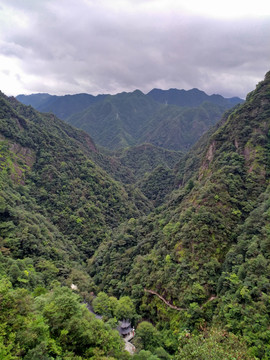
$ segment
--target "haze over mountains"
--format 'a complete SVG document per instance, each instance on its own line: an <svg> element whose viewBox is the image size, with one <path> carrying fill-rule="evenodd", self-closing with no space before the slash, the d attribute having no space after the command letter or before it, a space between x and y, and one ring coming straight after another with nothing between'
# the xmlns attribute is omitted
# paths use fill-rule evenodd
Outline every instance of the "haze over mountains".
<svg viewBox="0 0 270 360"><path fill-rule="evenodd" d="M168 149L185 151L190 148L209 127L217 122L224 111L243 101L238 98L226 99L219 95L213 95L209 96L202 91L194 89L188 91L175 89L165 90L154 89L145 95L139 89L131 93L122 93L114 95L102 95L94 96L86 94L59 96L52 96L48 94L18 95L17 99L27 105L31 105L41 112L50 112L74 126L82 129L89 133L94 140L96 144L110 149L116 149L141 144L145 142Z"/></svg>
<svg viewBox="0 0 270 360"><path fill-rule="evenodd" d="M227 110L200 138L192 148L184 153L148 144L136 144L131 148L100 151L89 134L66 123L52 114L44 114L0 93L0 298L0 355L7 359L61 359L96 360L108 358L124 360L133 358L124 349L124 345L115 329L119 320L128 317L136 328L134 360L153 359L157 360L224 359L268 359L270 338L270 236L269 221L270 205L270 71L248 96L245 102ZM217 114L225 106L205 102L188 107L158 103L149 96L137 91L105 97L82 111L103 122L104 139L110 140L106 127L118 117L118 129L121 136L117 142L117 131L112 127L111 147L128 142L133 131L132 141L154 135L157 124L172 123L189 133L201 120L200 114ZM82 305L82 301L91 302L103 319L99 321ZM175 130L168 136L165 125L159 133L163 144L168 144ZM181 127L179 117L187 113L189 121ZM79 288L72 293L70 284L76 284ZM145 123L152 111L157 112Z"/></svg>

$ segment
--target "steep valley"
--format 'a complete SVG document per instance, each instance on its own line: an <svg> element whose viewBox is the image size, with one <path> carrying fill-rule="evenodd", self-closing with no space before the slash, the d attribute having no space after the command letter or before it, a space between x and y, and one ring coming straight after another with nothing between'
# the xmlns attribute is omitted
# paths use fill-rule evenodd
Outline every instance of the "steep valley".
<svg viewBox="0 0 270 360"><path fill-rule="evenodd" d="M270 359L270 353L270 270L269 184L270 168L270 75L269 71L243 103L227 105L217 96L213 102L196 103L193 92L192 107L179 107L177 93L168 101L167 95L154 91L151 98L138 91L102 98L67 118L69 124L48 113L44 114L0 93L0 307L0 356L4 359L129 359L133 356L124 351L124 344L115 328L120 320L128 318L137 329L133 342L137 350L133 360L150 359ZM91 303L96 313L104 316L100 321L82 305L83 301ZM101 150L90 137L91 133L101 139L98 144L110 148ZM93 118L104 132L98 132L88 120ZM90 133L73 128L70 124L80 127ZM71 284L79 289L71 291Z"/></svg>

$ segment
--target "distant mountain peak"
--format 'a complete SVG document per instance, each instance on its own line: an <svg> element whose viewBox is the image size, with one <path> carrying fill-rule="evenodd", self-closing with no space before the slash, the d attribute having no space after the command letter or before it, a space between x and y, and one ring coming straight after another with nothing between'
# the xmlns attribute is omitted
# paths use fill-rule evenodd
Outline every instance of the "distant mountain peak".
<svg viewBox="0 0 270 360"><path fill-rule="evenodd" d="M236 97L227 99L222 96L218 94L208 95L203 91L195 88L188 90L181 89L181 90L175 88L171 88L167 90L153 88L147 95L154 99L157 102L180 106L185 106L194 107L199 106L206 101L214 104L223 105L228 108L238 103L244 102L243 100Z"/></svg>

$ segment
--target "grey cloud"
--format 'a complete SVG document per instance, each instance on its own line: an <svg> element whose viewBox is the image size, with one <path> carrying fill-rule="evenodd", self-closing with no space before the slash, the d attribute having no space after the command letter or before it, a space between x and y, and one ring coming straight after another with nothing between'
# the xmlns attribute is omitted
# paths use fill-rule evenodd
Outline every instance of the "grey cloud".
<svg viewBox="0 0 270 360"><path fill-rule="evenodd" d="M128 91L138 88L146 92L155 87L200 88L209 93L221 93L226 96L245 96L263 76L269 67L270 49L269 43L270 29L269 18L254 19L216 20L191 16L179 10L167 9L163 11L145 11L145 2L140 1L135 9L133 1L115 2L129 5L129 7L116 8L105 1L98 2L85 0L71 1L29 1L21 2L10 0L2 2L8 6L12 6L18 13L22 12L27 18L27 25L14 24L13 30L1 38L5 46L0 49L1 54L18 57L25 80L28 74L34 76L35 80L24 81L26 91L30 92L45 91L56 94L81 92L98 93ZM146 3L154 6L154 0Z"/></svg>

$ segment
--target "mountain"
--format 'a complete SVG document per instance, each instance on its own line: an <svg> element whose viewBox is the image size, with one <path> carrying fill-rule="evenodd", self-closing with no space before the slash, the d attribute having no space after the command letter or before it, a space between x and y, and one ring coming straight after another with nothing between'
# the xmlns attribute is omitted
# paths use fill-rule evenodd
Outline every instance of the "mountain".
<svg viewBox="0 0 270 360"><path fill-rule="evenodd" d="M165 327L181 336L181 329L185 329L185 336L189 337L190 332L218 326L237 334L242 334L250 348L250 358L266 359L270 337L268 326L270 318L269 302L270 298L269 275L270 258L269 237L269 176L270 82L270 72L265 78L247 98L246 102L226 114L211 132L196 145L177 166L176 178L180 187L171 192L169 201L145 218L140 218L118 227L102 252L97 251L89 264L89 269L94 280L100 282L103 290L117 294L124 289L141 303L142 317L156 316L155 321L161 329ZM182 344L188 348L193 340L187 340Z"/></svg>
<svg viewBox="0 0 270 360"><path fill-rule="evenodd" d="M148 200L156 207L165 202L165 197L173 190L175 183L174 167L182 158L184 154L180 152L172 151L156 147L154 145L145 143L143 144L116 151L113 156L114 161L117 160L122 171L126 168L130 175L120 179L123 181L139 188Z"/></svg>
<svg viewBox="0 0 270 360"><path fill-rule="evenodd" d="M163 90L154 88L147 95L156 101L163 104L168 104L180 106L192 107L196 107L201 105L202 103L207 102L218 105L222 105L229 108L239 103L243 103L243 99L236 97L229 98L225 98L220 95L215 94L209 96L204 92L200 90L195 88L190 90L181 90L175 89Z"/></svg>
<svg viewBox="0 0 270 360"><path fill-rule="evenodd" d="M73 260L82 263L95 252L95 247L106 237L106 231L116 226L125 219L138 215L142 211L137 209L135 195L110 177L98 164L96 148L92 140L87 134L73 128L50 114L43 115L11 98L10 99L1 94L0 98L1 104L0 120L1 148L1 246L15 258L23 258L29 256L37 262L42 258L53 262L57 269L60 267L63 274L70 273ZM140 193L136 192L136 198L140 198Z"/></svg>
<svg viewBox="0 0 270 360"><path fill-rule="evenodd" d="M148 143L143 144L116 151L113 153L114 157L118 159L121 162L122 166L129 168L133 173L136 180L141 179L145 175L152 172L156 168L159 166L167 167L173 169L175 165L179 162L183 155L182 153L174 151L167 150L163 148L158 148L153 145Z"/></svg>
<svg viewBox="0 0 270 360"><path fill-rule="evenodd" d="M137 351L133 359L234 359L267 359L269 351L270 293L269 189L270 123L270 71L243 103L226 111L219 121L207 131L191 149L183 155L147 144L109 153L100 153L89 135L66 124L51 114L42 114L0 93L0 276L1 322L0 353L3 358L79 358L83 360L103 358L129 359L115 330L118 320L130 318L136 329L134 341ZM104 316L101 322L88 313L82 301L91 302L95 312ZM135 97L140 105L144 98L142 93L129 94L128 114ZM77 296L69 287L77 284ZM126 94L116 99L121 103ZM160 105L159 111L168 106L174 105ZM113 97L111 107L116 106Z"/></svg>
<svg viewBox="0 0 270 360"><path fill-rule="evenodd" d="M211 125L215 124L228 107L208 103L204 103L198 107L194 108L179 107L171 105L162 105L154 101L148 96L137 90L132 93L122 93L117 95L109 96L102 102L91 106L84 111L76 114L67 119L67 122L74 126L82 129L89 133L97 144L110 149L117 149L141 144L146 142L151 143L156 146L178 151L187 151Z"/></svg>
<svg viewBox="0 0 270 360"><path fill-rule="evenodd" d="M136 145L138 139L141 135L142 128L149 118L158 111L161 105L144 95L141 91L137 90L131 93L122 93L115 95L111 95L105 98L103 102L91 106L84 111L76 114L68 118L67 122L76 127L83 129L91 135L97 144L111 149L124 148L124 147Z"/></svg>
<svg viewBox="0 0 270 360"><path fill-rule="evenodd" d="M146 95L138 90L131 93L124 92L120 94L104 96L104 95L93 96L85 94L45 97L46 93L27 96L19 95L17 99L27 104L31 104L41 112L52 112L72 125L89 133L97 145L108 148L113 150L141 144L147 142L159 147L179 151L187 151L211 125L215 124L225 110L243 101L238 98L226 99L219 95L213 95L209 96L197 89L187 91L172 89L166 91L154 89Z"/></svg>
<svg viewBox="0 0 270 360"><path fill-rule="evenodd" d="M90 294L96 287L87 271L87 260L92 256L99 245L106 239L113 228L125 220L144 214L145 204L139 210L135 204L140 201L148 202L138 189L135 193L116 181L101 168L103 156L99 159L96 147L89 135L68 125L51 114L42 114L12 98L0 93L0 283L1 315L0 357L4 359L20 358L27 359L55 358L68 359L88 359L96 356L117 359L127 359L128 355L124 350L124 343L115 329L96 318L81 302L91 298ZM69 287L73 282L80 283L80 295L75 295Z"/></svg>
<svg viewBox="0 0 270 360"><path fill-rule="evenodd" d="M76 242L80 248L81 254L89 254L94 251L92 242L96 242L98 232L103 228L116 226L118 222L127 217L134 216L138 211L131 200L129 209L129 197L121 184L115 181L96 163L92 159L96 158L96 148L91 138L85 133L80 130L76 130L53 115L37 113L33 108L24 106L14 99L10 99L1 95L1 133L3 148L6 153L3 157L2 167L11 177L15 184L28 187L29 194L37 204L43 208L52 223L57 223L58 228L70 241L74 241L74 230L76 234ZM24 253L23 249L16 248L17 253ZM89 215L92 219L91 224L86 221Z"/></svg>
<svg viewBox="0 0 270 360"><path fill-rule="evenodd" d="M39 109L37 108L44 103L45 103L53 96L47 93L36 93L38 94L24 95L22 94L17 96L16 99L22 103L26 105L30 105L34 107L35 109Z"/></svg>
<svg viewBox="0 0 270 360"><path fill-rule="evenodd" d="M41 112L52 113L61 119L65 120L70 116L78 112L82 111L91 105L104 99L107 95L101 95L95 96L88 94L81 93L83 94L68 95L60 96L45 94L19 95L15 98L19 101L26 105L31 105L37 110Z"/></svg>
<svg viewBox="0 0 270 360"><path fill-rule="evenodd" d="M186 151L191 148L194 144L211 126L215 125L225 111L226 107L209 103L204 103L197 107L179 107L172 105L164 105L160 110L146 125L143 130L140 142L148 142L156 146L163 147L171 150Z"/></svg>

